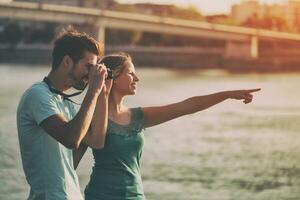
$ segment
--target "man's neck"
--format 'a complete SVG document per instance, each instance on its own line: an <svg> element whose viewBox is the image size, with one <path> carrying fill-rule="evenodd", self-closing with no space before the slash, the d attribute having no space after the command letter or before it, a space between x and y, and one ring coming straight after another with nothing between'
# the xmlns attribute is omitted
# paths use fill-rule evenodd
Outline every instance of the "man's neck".
<svg viewBox="0 0 300 200"><path fill-rule="evenodd" d="M49 76L47 76L51 83L54 88L62 92L68 90L70 87L68 83L68 81L67 77L66 77L57 71L53 71L53 70L47 75Z"/></svg>

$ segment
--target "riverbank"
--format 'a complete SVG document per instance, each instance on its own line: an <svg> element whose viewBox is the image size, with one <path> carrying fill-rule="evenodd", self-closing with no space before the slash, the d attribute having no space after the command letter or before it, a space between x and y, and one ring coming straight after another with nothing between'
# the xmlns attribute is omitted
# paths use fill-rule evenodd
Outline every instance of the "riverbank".
<svg viewBox="0 0 300 200"><path fill-rule="evenodd" d="M106 49L106 54L114 52L123 51L128 52L133 58L136 65L140 67L163 67L182 69L222 69L234 72L247 72L251 71L256 72L281 72L300 71L300 61L298 52L290 52L288 55L286 54L269 50L262 51L260 57L257 59L250 59L246 60L234 59L224 57L224 51L222 48L208 47L147 47L121 46L108 46ZM34 64L51 64L51 45L22 45L15 48L10 48L3 46L0 47L0 63L14 63L21 64L19 63Z"/></svg>

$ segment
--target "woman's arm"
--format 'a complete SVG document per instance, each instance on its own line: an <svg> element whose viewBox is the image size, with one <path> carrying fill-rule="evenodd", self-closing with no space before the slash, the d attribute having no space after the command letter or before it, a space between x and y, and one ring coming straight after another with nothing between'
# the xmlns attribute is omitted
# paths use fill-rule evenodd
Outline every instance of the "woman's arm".
<svg viewBox="0 0 300 200"><path fill-rule="evenodd" d="M80 145L78 149L73 150L73 161L74 169L76 169L77 168L79 163L86 151L88 147L88 146L95 149L99 149L103 148L104 144L107 126L107 114L108 110L107 105L107 101L106 97L100 97L99 95L97 102L95 112L89 129L86 135Z"/></svg>
<svg viewBox="0 0 300 200"><path fill-rule="evenodd" d="M181 102L176 103L163 106L152 107L148 107L142 108L144 115L143 123L145 128L160 124L187 114L191 114L199 111L204 110L221 102L227 99L231 99L244 100L245 105L246 104L251 102L253 97L251 93L261 90L259 89L252 89L250 90L244 90L226 91L204 96L197 96L189 98Z"/></svg>
<svg viewBox="0 0 300 200"><path fill-rule="evenodd" d="M80 145L78 149L74 150L73 151L73 161L74 169L76 169L79 163L86 151L89 145L92 148L96 149L100 149L104 147L106 132L107 128L108 114L108 98L112 85L112 80L106 80L102 90L99 96L98 97L94 114L91 124L86 135Z"/></svg>
<svg viewBox="0 0 300 200"><path fill-rule="evenodd" d="M99 97L97 103L93 119L92 120L90 129L83 140L83 142L87 144L90 147L94 149L100 149L104 147L105 138L106 134L108 117L107 115L108 113L108 97Z"/></svg>
<svg viewBox="0 0 300 200"><path fill-rule="evenodd" d="M75 170L77 168L79 163L86 151L88 147L89 146L95 149L99 149L103 148L104 145L107 126L107 119L108 107L107 98L109 98L102 95L98 97L94 115L89 129L86 135L80 145L78 149L74 149L73 152L73 165Z"/></svg>
<svg viewBox="0 0 300 200"><path fill-rule="evenodd" d="M112 80L107 80L109 81L106 81L105 85L102 91L97 100L97 102L94 114L89 131L86 135L83 141L89 146L92 148L96 149L100 149L104 147L106 133L107 129L108 115L108 100L109 94L112 84Z"/></svg>

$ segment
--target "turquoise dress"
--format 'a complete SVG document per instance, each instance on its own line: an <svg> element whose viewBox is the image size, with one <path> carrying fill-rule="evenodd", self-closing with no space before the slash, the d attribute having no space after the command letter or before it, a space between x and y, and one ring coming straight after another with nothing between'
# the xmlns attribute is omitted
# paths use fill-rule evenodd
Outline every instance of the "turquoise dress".
<svg viewBox="0 0 300 200"><path fill-rule="evenodd" d="M85 200L145 200L140 170L140 160L144 143L144 130L142 122L143 116L143 112L141 108L134 108L130 110L132 111L131 118L129 125L121 125L109 120L105 144L104 148L99 150L93 150L93 153L95 162L89 182L85 190Z"/></svg>

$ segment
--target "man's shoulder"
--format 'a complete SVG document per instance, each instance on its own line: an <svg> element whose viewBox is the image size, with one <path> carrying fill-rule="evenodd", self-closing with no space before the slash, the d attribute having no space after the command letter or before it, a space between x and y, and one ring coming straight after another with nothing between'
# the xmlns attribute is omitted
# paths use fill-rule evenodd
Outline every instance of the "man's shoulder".
<svg viewBox="0 0 300 200"><path fill-rule="evenodd" d="M24 94L28 94L32 95L36 94L37 95L47 94L51 94L51 93L47 86L44 82L37 82L33 84L24 92Z"/></svg>
<svg viewBox="0 0 300 200"><path fill-rule="evenodd" d="M55 97L51 92L48 87L44 82L39 82L35 83L26 90L22 96L18 105L17 112L17 116L28 116L31 118L33 117L35 121L37 121L39 125L41 121L52 115L56 114L60 112L57 105L57 101Z"/></svg>
<svg viewBox="0 0 300 200"><path fill-rule="evenodd" d="M21 105L26 104L30 104L35 103L43 99L51 99L52 95L52 94L45 83L41 82L37 82L32 85L24 92L22 96L19 104Z"/></svg>

